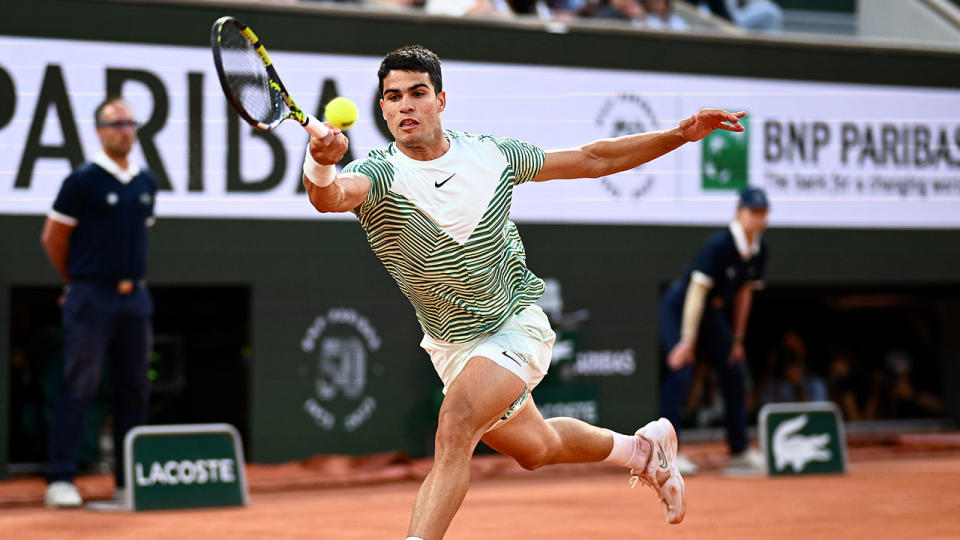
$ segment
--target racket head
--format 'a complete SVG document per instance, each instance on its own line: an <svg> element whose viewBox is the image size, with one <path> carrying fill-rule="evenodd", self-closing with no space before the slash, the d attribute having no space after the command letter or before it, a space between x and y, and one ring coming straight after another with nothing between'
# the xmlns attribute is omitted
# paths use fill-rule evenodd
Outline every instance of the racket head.
<svg viewBox="0 0 960 540"><path fill-rule="evenodd" d="M263 130L274 129L283 119L297 115L287 113L288 108L286 92L279 80L265 51L254 33L245 25L232 17L226 16L215 21L211 31L211 44L215 66L223 92L240 117L255 128Z"/></svg>

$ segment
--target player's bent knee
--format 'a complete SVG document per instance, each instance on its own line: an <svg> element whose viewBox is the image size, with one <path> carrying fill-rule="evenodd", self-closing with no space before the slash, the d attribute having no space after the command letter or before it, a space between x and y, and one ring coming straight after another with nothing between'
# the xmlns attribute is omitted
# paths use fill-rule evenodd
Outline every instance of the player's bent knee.
<svg viewBox="0 0 960 540"><path fill-rule="evenodd" d="M455 413L447 413L440 416L438 420L438 426L435 439L436 443L437 453L460 450L467 451L472 451L473 429L465 417Z"/></svg>

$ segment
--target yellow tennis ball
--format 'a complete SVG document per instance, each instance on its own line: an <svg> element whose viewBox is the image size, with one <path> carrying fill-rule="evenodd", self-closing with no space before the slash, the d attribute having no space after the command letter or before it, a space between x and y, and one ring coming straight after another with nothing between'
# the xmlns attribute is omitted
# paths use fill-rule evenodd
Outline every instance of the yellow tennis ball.
<svg viewBox="0 0 960 540"><path fill-rule="evenodd" d="M336 97L329 102L325 107L324 114L327 122L343 130L349 129L356 121L358 116L358 108L351 100L344 97Z"/></svg>

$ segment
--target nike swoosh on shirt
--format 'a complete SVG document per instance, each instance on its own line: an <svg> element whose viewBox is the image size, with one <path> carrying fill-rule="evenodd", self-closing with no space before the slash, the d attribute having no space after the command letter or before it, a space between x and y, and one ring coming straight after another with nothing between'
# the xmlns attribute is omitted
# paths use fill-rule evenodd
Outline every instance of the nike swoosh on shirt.
<svg viewBox="0 0 960 540"><path fill-rule="evenodd" d="M441 182L435 182L435 188L439 188L449 181L456 173L451 174L451 175Z"/></svg>

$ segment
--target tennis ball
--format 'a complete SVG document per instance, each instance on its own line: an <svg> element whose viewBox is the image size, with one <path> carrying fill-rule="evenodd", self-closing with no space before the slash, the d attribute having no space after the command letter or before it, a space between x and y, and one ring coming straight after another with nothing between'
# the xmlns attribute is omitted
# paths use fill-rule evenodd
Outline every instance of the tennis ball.
<svg viewBox="0 0 960 540"><path fill-rule="evenodd" d="M358 116L358 110L356 105L350 100L344 97L336 97L329 102L325 107L324 114L327 122L343 130L349 129L356 121Z"/></svg>

